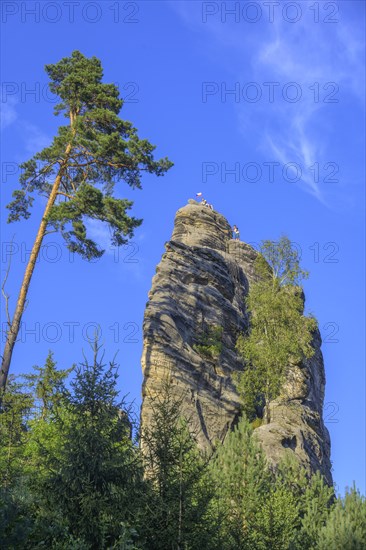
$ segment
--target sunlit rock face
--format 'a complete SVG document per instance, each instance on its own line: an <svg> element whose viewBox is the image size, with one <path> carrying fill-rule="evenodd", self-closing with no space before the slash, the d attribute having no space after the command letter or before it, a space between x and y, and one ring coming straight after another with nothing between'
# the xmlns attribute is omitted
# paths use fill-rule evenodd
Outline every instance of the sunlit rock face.
<svg viewBox="0 0 366 550"><path fill-rule="evenodd" d="M258 253L246 243L233 240L230 225L222 215L190 199L188 205L177 211L171 240L165 244L166 251L156 269L144 317L144 339L142 365L144 377L143 388L143 402L141 415L142 429L149 425L153 413L151 401L160 390L165 379L169 378L172 393L183 400L184 414L188 417L201 448L210 451L218 440L222 440L237 421L240 413L240 401L234 385L234 374L244 368L235 348L239 333L248 329L248 318L244 300L250 285L256 278L253 263ZM293 453L309 472L320 470L328 482L332 484L329 435L322 418L325 379L320 334L314 336L315 355L301 365L292 365L281 398L270 404L272 422L255 429L255 435L263 447L269 461L274 467L285 453ZM213 327L222 327L222 350L218 357L204 357L193 348L200 341L200 337Z"/></svg>

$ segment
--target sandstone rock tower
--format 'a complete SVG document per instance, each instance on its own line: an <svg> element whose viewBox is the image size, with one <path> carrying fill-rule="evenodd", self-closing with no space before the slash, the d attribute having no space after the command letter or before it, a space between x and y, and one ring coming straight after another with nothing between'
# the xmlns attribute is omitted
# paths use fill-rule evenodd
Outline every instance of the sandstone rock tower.
<svg viewBox="0 0 366 550"><path fill-rule="evenodd" d="M163 381L167 376L171 377L171 391L183 400L184 412L188 416L202 448L211 449L217 439L223 440L227 432L238 420L240 405L233 381L233 374L244 368L234 347L238 334L249 326L244 300L250 285L255 279L254 264L257 252L246 243L232 240L230 224L222 215L190 199L188 205L178 210L171 240L166 243L166 251L157 267L144 317L144 340L142 360L144 379L143 385L142 428L148 425L152 415L151 398L159 392ZM328 482L332 483L329 434L322 417L325 380L320 334L314 337L315 354L311 359L291 368L285 390L286 399L280 398L271 404L271 423L256 428L255 435L261 443L269 461L276 464L285 452L293 452L302 465L310 472L320 470ZM222 326L223 348L219 358L204 358L193 348L199 334L210 326Z"/></svg>

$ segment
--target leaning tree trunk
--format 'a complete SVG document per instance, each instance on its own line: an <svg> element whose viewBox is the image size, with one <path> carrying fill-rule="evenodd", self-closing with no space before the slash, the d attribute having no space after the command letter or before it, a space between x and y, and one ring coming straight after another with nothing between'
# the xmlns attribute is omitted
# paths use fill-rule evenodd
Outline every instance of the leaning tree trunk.
<svg viewBox="0 0 366 550"><path fill-rule="evenodd" d="M37 234L24 275L15 310L14 315L7 333L6 342L3 353L0 374L0 390L4 391L6 386L13 351L18 335L25 306L30 283L34 270L35 266L46 231L47 227L47 217L56 200L63 173L67 164L68 156L71 150L71 144L68 144L65 151L65 159L61 165L50 194L47 203Z"/></svg>

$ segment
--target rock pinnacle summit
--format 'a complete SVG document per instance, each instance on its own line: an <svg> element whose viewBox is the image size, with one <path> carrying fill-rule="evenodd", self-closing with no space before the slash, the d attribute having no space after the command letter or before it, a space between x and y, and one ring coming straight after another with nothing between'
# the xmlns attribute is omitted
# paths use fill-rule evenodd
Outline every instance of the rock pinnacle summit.
<svg viewBox="0 0 366 550"><path fill-rule="evenodd" d="M245 306L245 298L251 285L256 279L254 264L257 254L256 250L244 242L232 239L231 227L225 217L193 200L189 200L187 205L177 211L171 239L165 245L166 250L157 266L144 316L142 366L144 378L141 420L142 430L149 425L152 415L151 399L159 392L166 376L171 378L171 391L179 398L183 398L183 410L189 421L201 448L210 451L218 440L222 440L237 421L240 413L240 401L232 376L244 368L235 347L238 334L248 328L248 316ZM308 472L320 471L328 483L332 484L329 434L323 420L323 408L325 377L320 334L316 333L313 340L315 353L311 359L291 367L284 389L287 398L280 397L271 403L271 422L258 427L253 431L262 446L269 462L275 466L285 453L291 452ZM222 348L218 357L202 357L195 346L198 336L208 331L212 327L222 327Z"/></svg>

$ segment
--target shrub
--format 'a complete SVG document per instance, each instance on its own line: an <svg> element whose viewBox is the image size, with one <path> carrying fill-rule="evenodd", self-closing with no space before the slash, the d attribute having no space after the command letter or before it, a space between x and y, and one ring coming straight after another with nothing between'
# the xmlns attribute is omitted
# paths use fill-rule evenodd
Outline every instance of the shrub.
<svg viewBox="0 0 366 550"><path fill-rule="evenodd" d="M251 423L252 428L255 429L259 427L263 424L263 419L258 417L256 417Z"/></svg>
<svg viewBox="0 0 366 550"><path fill-rule="evenodd" d="M223 329L221 326L216 325L212 325L206 329L206 331L201 334L198 343L193 345L193 349L200 355L204 357L211 358L215 358L219 357L222 351L223 347L222 339Z"/></svg>

